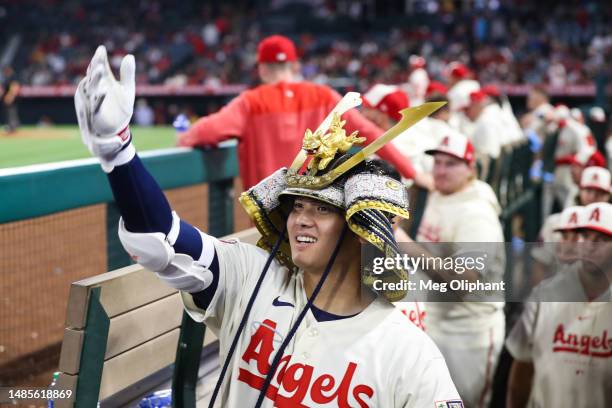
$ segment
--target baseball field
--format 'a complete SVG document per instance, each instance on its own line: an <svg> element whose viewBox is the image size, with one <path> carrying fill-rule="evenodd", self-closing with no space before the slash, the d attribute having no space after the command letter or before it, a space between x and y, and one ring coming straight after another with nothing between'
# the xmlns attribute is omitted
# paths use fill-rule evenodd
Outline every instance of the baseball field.
<svg viewBox="0 0 612 408"><path fill-rule="evenodd" d="M92 157L82 143L77 125L57 125L55 126L22 126L15 132L8 134L0 131L0 168L6 168ZM176 132L173 127L168 126L158 127L143 127L133 126L132 132L138 152L171 147L175 146Z"/></svg>

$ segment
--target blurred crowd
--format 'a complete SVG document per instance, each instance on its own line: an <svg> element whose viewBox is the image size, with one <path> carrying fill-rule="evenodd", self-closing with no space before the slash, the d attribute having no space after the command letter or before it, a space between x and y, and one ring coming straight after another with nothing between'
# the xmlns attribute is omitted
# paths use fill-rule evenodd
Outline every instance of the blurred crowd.
<svg viewBox="0 0 612 408"><path fill-rule="evenodd" d="M559 86L590 83L599 73L611 71L612 34L609 24L612 7L604 2L590 1L568 4L552 2L499 1L495 0L470 3L449 1L399 1L395 2L349 1L275 1L271 3L235 1L217 4L188 1L177 3L163 0L149 1L28 1L32 7L25 7L22 2L9 1L1 7L0 17L7 25L3 30L8 34L21 34L22 42L14 64L24 85L74 84L82 76L89 57L97 44L104 43L112 56L111 64L117 66L123 54L134 53L138 62L136 82L154 84L205 84L252 83L256 81L254 51L257 41L269 31L282 32L297 41L302 62L303 78L338 86L365 89L375 82L397 83L406 81L407 56L417 54L427 57L430 76L441 77L450 61L460 61L469 66L483 82L530 83L548 83Z"/></svg>

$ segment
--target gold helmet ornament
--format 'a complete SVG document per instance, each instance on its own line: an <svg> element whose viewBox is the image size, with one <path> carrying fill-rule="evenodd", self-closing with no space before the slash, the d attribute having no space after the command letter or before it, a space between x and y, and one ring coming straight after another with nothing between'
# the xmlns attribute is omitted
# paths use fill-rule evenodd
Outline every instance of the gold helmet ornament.
<svg viewBox="0 0 612 408"><path fill-rule="evenodd" d="M241 195L240 201L262 236L258 243L261 248L271 252L286 224L287 214L283 210L281 198L285 196L304 196L325 202L342 210L351 231L374 246L386 257L395 257L399 250L393 234L390 219L395 216L409 218L409 205L407 191L400 181L389 176L364 159L370 156L388 142L422 119L443 106L446 102L433 102L402 110L402 119L373 143L354 153L349 152L354 145L366 141L355 132L347 136L341 115L350 109L360 105L361 99L359 93L349 91L315 131L306 130L302 148L289 169L281 168ZM294 269L289 241L284 238L275 257L285 266ZM398 282L409 279L407 271L394 270L375 277L386 282ZM381 292L389 301L399 301L406 295L405 290L387 291ZM362 277L365 284L371 286L375 276L367 273Z"/></svg>

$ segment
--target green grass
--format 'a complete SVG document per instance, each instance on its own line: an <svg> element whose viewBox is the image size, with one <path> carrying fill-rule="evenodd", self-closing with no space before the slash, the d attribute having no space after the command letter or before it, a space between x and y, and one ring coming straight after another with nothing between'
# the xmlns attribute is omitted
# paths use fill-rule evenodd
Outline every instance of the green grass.
<svg viewBox="0 0 612 408"><path fill-rule="evenodd" d="M0 168L4 168L92 157L82 143L78 126L65 125L46 128L31 126L22 126L16 133L8 135L0 133ZM176 133L173 127L151 127L147 128L134 126L132 130L134 141L138 151L142 151L174 147L176 142Z"/></svg>

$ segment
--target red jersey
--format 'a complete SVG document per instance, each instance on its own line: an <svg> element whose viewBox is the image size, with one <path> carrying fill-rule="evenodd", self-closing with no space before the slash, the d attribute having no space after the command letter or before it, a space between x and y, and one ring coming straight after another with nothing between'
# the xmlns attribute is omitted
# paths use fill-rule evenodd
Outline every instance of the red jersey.
<svg viewBox="0 0 612 408"><path fill-rule="evenodd" d="M239 138L238 150L240 173L245 190L249 188L281 167L289 167L301 148L304 133L308 128L314 131L336 105L341 98L339 94L327 86L306 82L279 82L274 84L264 84L240 94L218 112L201 118L186 132L181 137L178 143L182 146L210 146L231 138ZM356 130L370 143L383 134L382 130L364 117L357 110L352 109L341 118L347 121L345 127L348 134ZM377 152L379 156L393 164L404 177L413 178L415 172L408 158L405 158L393 145L387 144Z"/></svg>

